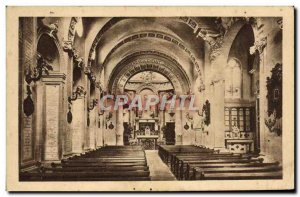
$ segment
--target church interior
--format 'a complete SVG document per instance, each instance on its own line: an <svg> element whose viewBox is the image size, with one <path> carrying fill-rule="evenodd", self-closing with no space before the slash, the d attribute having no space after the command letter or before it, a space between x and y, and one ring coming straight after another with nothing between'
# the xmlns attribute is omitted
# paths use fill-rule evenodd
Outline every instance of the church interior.
<svg viewBox="0 0 300 197"><path fill-rule="evenodd" d="M282 18L270 17L70 17L20 17L19 22L19 172L21 181L54 181L145 180L209 180L232 179L282 179ZM152 108L145 110L131 109L125 104L114 111L104 111L99 108L100 99L109 94L114 95L126 95L130 98L140 94L144 99L148 95L195 95L195 111Z"/></svg>

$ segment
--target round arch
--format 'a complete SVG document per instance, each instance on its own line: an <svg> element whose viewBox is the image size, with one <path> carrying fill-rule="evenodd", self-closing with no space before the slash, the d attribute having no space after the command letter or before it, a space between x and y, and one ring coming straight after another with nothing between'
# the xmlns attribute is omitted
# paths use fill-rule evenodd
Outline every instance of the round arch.
<svg viewBox="0 0 300 197"><path fill-rule="evenodd" d="M152 91L153 93L158 94L158 92L156 88L152 85L150 84L146 84L148 85L142 85L137 88L136 91L137 94L141 94L139 93L146 89L148 89Z"/></svg>
<svg viewBox="0 0 300 197"><path fill-rule="evenodd" d="M53 66L54 71L58 72L61 71L61 65L63 57L62 53L60 50L60 46L58 40L51 34L46 30L43 30L39 32L37 37L36 52L40 53L41 55L47 59L51 60L54 67Z"/></svg>
<svg viewBox="0 0 300 197"><path fill-rule="evenodd" d="M233 44L240 31L246 26L252 27L251 28L252 33L254 36L254 30L251 24L248 22L244 20L239 20L231 26L231 27L225 35L223 39L223 43L221 49L220 47L220 52L217 58L212 62L212 66L216 68L215 69L221 78L224 77L223 72L228 61L229 55L230 57L230 52L232 48L232 44ZM254 37L254 41L255 43L255 39Z"/></svg>
<svg viewBox="0 0 300 197"><path fill-rule="evenodd" d="M190 89L190 82L185 72L175 59L171 59L166 55L156 51L141 51L129 55L119 62L112 72L109 78L108 83L108 89L112 91L113 93L117 93L117 91L123 91L126 83L132 76L140 72L145 71L154 71L161 74L167 78L172 84L176 92L188 92Z"/></svg>

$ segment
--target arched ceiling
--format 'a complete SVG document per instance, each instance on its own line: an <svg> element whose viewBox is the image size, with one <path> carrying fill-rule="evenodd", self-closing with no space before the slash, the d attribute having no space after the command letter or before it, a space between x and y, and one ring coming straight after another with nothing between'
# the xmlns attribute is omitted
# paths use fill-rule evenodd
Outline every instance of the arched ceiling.
<svg viewBox="0 0 300 197"><path fill-rule="evenodd" d="M106 77L110 76L116 65L129 55L141 51L155 51L168 56L176 60L181 66L190 83L194 80L194 76L201 76L204 64L204 46L205 42L198 34L203 31L214 33L216 32L214 18L201 18L179 17L125 17L120 18L83 18L83 23L86 30L86 51L89 55L88 65L93 67L93 70L99 73L103 70ZM89 62L93 59L92 63Z"/></svg>
<svg viewBox="0 0 300 197"><path fill-rule="evenodd" d="M195 70L199 70L203 63L204 52L203 48L204 40L197 38L194 34L193 29L178 19L170 18L128 18L121 20L113 25L103 34L96 49L96 66L100 66L103 65L109 73L113 68L113 67L120 58L125 56L125 55L137 50L158 50L173 57L184 66L184 68L189 77L192 77Z"/></svg>

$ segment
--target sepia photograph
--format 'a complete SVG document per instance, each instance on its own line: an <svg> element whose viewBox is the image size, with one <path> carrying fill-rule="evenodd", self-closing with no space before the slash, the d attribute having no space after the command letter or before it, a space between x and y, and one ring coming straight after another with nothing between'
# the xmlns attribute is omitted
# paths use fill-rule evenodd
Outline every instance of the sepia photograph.
<svg viewBox="0 0 300 197"><path fill-rule="evenodd" d="M294 7L184 7L180 9L168 7L7 7L7 21L12 22L7 27L7 79L7 103L15 109L7 108L7 182L9 190L37 191L169 191L278 190L294 188L294 20Z"/></svg>

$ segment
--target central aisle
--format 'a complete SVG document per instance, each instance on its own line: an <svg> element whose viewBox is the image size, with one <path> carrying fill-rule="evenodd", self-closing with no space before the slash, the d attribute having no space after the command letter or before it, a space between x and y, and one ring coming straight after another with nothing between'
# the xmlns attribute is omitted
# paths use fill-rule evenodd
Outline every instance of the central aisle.
<svg viewBox="0 0 300 197"><path fill-rule="evenodd" d="M167 165L162 161L158 154L158 151L156 150L145 150L146 155L147 163L149 167L151 180L153 181L166 180L176 180L175 176L172 173L169 169Z"/></svg>

